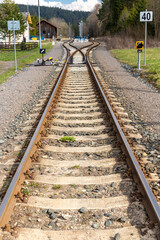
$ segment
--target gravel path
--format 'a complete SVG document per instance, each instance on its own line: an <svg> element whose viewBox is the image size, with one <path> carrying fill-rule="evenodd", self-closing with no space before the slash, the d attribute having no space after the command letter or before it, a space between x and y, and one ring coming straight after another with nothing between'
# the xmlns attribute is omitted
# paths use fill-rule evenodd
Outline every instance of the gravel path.
<svg viewBox="0 0 160 240"><path fill-rule="evenodd" d="M0 85L0 137L2 137L3 133L7 128L12 120L14 119L16 115L20 113L23 107L23 105L27 103L31 99L33 94L37 91L38 87L43 81L53 70L53 66L41 66L39 67L31 66L26 68L25 68L20 71L11 77L10 77L8 81ZM63 52L62 45L61 43L57 43L52 50L45 55L45 60L49 57L53 57L53 61L61 57Z"/></svg>
<svg viewBox="0 0 160 240"><path fill-rule="evenodd" d="M141 79L136 72L132 72L130 67L126 65L122 64L117 60L113 58L109 51L107 51L104 43L102 43L100 47L93 51L93 58L95 62L97 62L104 80L107 84L108 88L110 88L115 96L128 114L130 119L132 120L132 124L138 131L142 136L140 143L146 148L148 166L153 167L159 177L160 177L160 120L160 95L157 90L144 79Z"/></svg>
<svg viewBox="0 0 160 240"><path fill-rule="evenodd" d="M152 130L160 136L160 95L157 91L157 90L152 87L143 80L141 80L138 76L134 77L131 73L127 72L118 61L114 58L112 56L110 52L106 50L106 48L104 44L103 43L100 47L95 50L95 56L98 61L103 69L103 74L108 76L112 78L112 79L115 84L112 90L116 91L121 90L121 93L122 92L126 102L131 102L134 104L135 108L136 111L143 120L146 126L151 127Z"/></svg>

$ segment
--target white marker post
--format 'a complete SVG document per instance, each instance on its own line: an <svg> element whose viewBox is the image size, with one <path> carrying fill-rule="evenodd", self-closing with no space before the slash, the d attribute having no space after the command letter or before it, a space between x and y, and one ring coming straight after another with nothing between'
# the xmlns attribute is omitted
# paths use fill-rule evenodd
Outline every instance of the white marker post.
<svg viewBox="0 0 160 240"><path fill-rule="evenodd" d="M140 22L145 22L145 46L144 59L144 63L146 66L146 52L147 38L147 22L149 22L153 21L153 12L152 11L148 11L147 8L145 12L140 12Z"/></svg>
<svg viewBox="0 0 160 240"><path fill-rule="evenodd" d="M140 55L142 51L143 50L138 50L138 70L140 70Z"/></svg>
<svg viewBox="0 0 160 240"><path fill-rule="evenodd" d="M19 21L14 21L14 17L12 21L7 21L8 29L9 30L13 31L14 39L14 45L15 59L15 71L17 71L17 67L16 52L16 43L15 34L15 30L20 30L20 21L18 20Z"/></svg>

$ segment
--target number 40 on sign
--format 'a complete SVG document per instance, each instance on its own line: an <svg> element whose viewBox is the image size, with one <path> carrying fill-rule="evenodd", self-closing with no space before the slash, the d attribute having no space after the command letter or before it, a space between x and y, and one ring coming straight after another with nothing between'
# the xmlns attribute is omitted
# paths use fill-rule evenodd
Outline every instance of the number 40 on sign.
<svg viewBox="0 0 160 240"><path fill-rule="evenodd" d="M140 12L140 22L148 22L153 21L153 12L151 11L143 11L145 12Z"/></svg>

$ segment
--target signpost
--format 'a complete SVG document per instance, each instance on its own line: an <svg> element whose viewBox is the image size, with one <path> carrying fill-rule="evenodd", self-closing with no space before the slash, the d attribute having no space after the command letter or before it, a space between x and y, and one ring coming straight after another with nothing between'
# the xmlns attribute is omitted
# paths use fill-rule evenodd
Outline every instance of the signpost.
<svg viewBox="0 0 160 240"><path fill-rule="evenodd" d="M138 70L140 70L140 55L144 47L144 42L142 41L137 41L136 43L136 47L138 54Z"/></svg>
<svg viewBox="0 0 160 240"><path fill-rule="evenodd" d="M14 45L15 59L15 71L17 71L17 67L16 52L16 43L15 34L15 30L20 30L20 21L18 20L19 21L14 21L14 17L12 21L8 21L7 20L8 30L13 31L14 39Z"/></svg>
<svg viewBox="0 0 160 240"><path fill-rule="evenodd" d="M41 39L41 31L40 18L40 5L39 0L38 1L38 11L39 25L39 37L40 49L42 48Z"/></svg>
<svg viewBox="0 0 160 240"><path fill-rule="evenodd" d="M79 32L80 38L83 38L83 21L80 21L79 26Z"/></svg>
<svg viewBox="0 0 160 240"><path fill-rule="evenodd" d="M46 53L46 49L41 48L40 50L40 54L42 54L42 65L46 64L45 63L43 56L43 53L44 55Z"/></svg>
<svg viewBox="0 0 160 240"><path fill-rule="evenodd" d="M40 49L40 54L45 54L46 53L46 49Z"/></svg>
<svg viewBox="0 0 160 240"><path fill-rule="evenodd" d="M148 11L146 8L146 11L142 12L140 12L140 22L145 22L145 46L144 59L144 63L146 66L146 52L147 38L147 22L149 22L153 21L153 12L152 11Z"/></svg>

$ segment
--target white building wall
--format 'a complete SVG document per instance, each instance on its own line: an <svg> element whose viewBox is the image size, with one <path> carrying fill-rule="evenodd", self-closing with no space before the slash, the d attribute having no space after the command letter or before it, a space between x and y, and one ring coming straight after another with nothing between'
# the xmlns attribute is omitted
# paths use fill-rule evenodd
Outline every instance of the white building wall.
<svg viewBox="0 0 160 240"><path fill-rule="evenodd" d="M29 24L27 20L27 27L24 33L16 37L16 43L19 43L23 41L24 37L26 38L26 42L29 42L30 41L29 37L30 37L29 33L30 29L29 31ZM8 37L4 39L3 38L3 33L1 33L0 36L0 42L5 42L3 43L8 42L9 42L9 38ZM12 44L14 41L13 37L12 36L10 40Z"/></svg>
<svg viewBox="0 0 160 240"><path fill-rule="evenodd" d="M30 40L30 36L29 23L27 21L27 28L24 33L24 36L26 40L26 42L29 42Z"/></svg>

